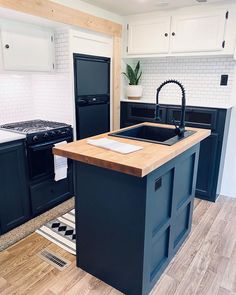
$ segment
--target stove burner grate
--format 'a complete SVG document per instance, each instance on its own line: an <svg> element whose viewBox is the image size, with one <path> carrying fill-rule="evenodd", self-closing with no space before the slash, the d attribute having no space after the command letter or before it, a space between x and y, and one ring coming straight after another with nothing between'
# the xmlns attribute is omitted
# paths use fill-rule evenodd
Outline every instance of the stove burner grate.
<svg viewBox="0 0 236 295"><path fill-rule="evenodd" d="M70 126L70 125L63 123L49 121L39 120L32 120L28 121L18 122L15 123L5 124L1 126L0 127L4 129L6 129L17 132L21 133L26 134L41 132L47 131Z"/></svg>

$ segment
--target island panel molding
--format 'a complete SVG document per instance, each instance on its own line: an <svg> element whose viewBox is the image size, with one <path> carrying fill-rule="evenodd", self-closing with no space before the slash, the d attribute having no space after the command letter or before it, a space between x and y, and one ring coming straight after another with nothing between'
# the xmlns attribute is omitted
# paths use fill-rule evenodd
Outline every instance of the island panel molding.
<svg viewBox="0 0 236 295"><path fill-rule="evenodd" d="M53 149L54 154L72 159L73 160L82 162L104 168L139 177L143 177L166 163L198 143L210 135L211 131L206 129L191 128L188 126L187 130L195 131L195 133L187 138L171 146L168 146L159 144L140 141L128 140L130 139L116 138L115 140L122 142L133 144L144 147L142 150L126 155L121 154L101 148L89 145L86 139L67 144L68 145L62 145ZM169 128L174 128L174 126L152 123L147 123L139 124L139 126L144 125L157 126ZM93 137L94 139L103 138L111 138L108 133Z"/></svg>

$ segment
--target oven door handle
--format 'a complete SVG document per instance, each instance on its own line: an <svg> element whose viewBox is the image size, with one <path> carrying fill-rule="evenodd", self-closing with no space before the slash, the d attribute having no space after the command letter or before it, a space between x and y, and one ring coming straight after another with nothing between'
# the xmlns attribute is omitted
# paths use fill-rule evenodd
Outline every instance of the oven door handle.
<svg viewBox="0 0 236 295"><path fill-rule="evenodd" d="M31 146L29 146L29 150L30 149L33 151L37 151L44 150L49 148L53 148L55 144L65 141L72 141L72 138L70 137L65 137L67 138L63 138L59 140L53 141L48 142L44 144L39 144Z"/></svg>

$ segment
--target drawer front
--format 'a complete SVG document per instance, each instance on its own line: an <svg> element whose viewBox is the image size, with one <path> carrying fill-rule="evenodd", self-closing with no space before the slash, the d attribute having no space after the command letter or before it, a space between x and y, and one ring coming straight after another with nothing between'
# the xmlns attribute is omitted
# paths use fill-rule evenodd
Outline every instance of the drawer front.
<svg viewBox="0 0 236 295"><path fill-rule="evenodd" d="M31 198L32 212L34 216L47 210L67 199L73 196L73 190L72 173L68 173L68 178L61 180L56 182L52 180L42 182L42 183L31 186L30 190L31 196Z"/></svg>
<svg viewBox="0 0 236 295"><path fill-rule="evenodd" d="M140 122L146 122L144 121L152 122L156 122L154 118L155 118L155 105L151 104L131 103L128 105L127 112L127 120L130 121L139 123ZM161 107L160 108L160 113L161 123L165 123L166 117L166 109Z"/></svg>
<svg viewBox="0 0 236 295"><path fill-rule="evenodd" d="M186 108L186 113L185 118L186 126L194 127L199 128L203 128L210 129L214 131L216 129L217 111L218 110L210 109L201 108L203 109L195 108ZM167 109L167 124L173 124L173 120L174 120L178 123L180 121L181 113L181 108L177 107L172 107Z"/></svg>

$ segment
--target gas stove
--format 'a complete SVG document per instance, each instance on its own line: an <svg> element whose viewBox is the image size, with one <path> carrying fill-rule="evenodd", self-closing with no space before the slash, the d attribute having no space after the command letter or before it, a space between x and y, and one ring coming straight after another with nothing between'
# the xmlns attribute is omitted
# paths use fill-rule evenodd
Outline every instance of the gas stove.
<svg viewBox="0 0 236 295"><path fill-rule="evenodd" d="M55 177L56 172L55 167L55 160L53 153L53 148L56 144L65 143L69 143L73 141L73 133L72 128L70 125L63 123L40 120L29 120L31 121L26 121L7 124L0 126L1 129L26 135L25 146L25 151L27 167L27 177L29 181L29 190L32 213L35 216L51 208L55 205L67 199L73 195L73 173L72 169L73 165L72 161L68 160L66 178L60 179L56 182ZM59 160L59 166L60 164L60 158Z"/></svg>
<svg viewBox="0 0 236 295"><path fill-rule="evenodd" d="M62 138L64 138L72 136L72 129L70 125L63 123L49 121L41 120L32 120L28 121L24 121L6 124L0 126L1 129L13 132L24 134L26 135L27 142L30 146L32 144L45 143L51 141L56 141Z"/></svg>

